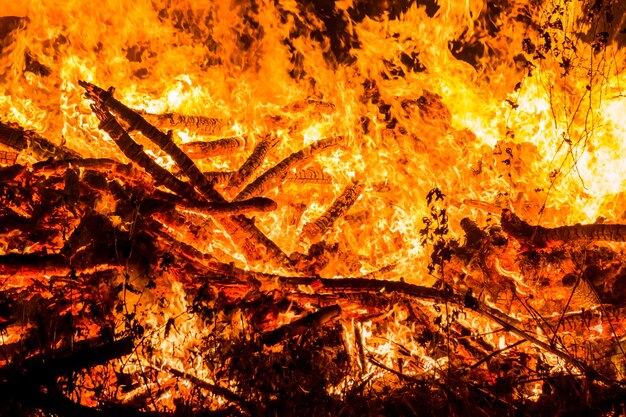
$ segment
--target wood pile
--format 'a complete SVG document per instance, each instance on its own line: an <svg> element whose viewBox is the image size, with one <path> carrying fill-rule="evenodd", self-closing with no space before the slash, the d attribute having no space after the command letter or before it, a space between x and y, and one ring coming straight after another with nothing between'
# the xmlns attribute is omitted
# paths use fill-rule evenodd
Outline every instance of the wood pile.
<svg viewBox="0 0 626 417"><path fill-rule="evenodd" d="M448 238L444 193L434 189L427 197L432 217L424 219L423 243L431 248L430 272L440 277L435 287L426 287L384 278L394 265L364 276L333 278L317 274L329 260L324 237L365 191L360 183L349 184L320 217L304 225L302 237L312 243L310 252L287 254L257 227L251 214L276 210L276 203L264 195L287 181L325 181L325 172L309 163L320 153L343 144L340 136L317 140L261 173L262 164L278 138L270 133L257 142L245 163L236 171L203 173L194 160L243 150L246 140L236 137L179 146L162 128L197 126L214 133L224 124L221 120L172 114L160 115L136 112L115 98L112 90L81 82L102 130L113 140L129 163L108 159L85 158L15 124L0 123L0 141L14 153L29 151L39 162L26 166L8 162L0 171L0 230L4 256L0 255L1 405L15 415L131 416L236 415L520 415L621 415L626 399L623 383L625 368L626 271L622 246L626 225L592 224L547 228L529 224L506 209L499 224L479 225L467 218L461 223L466 237L460 241ZM251 267L244 269L222 259L221 253L199 250L195 242L206 238L206 228L225 230ZM168 169L156 162L136 139L141 135L174 161ZM388 340L388 332L410 331L411 347ZM178 345L184 345L182 362L172 360ZM259 265L270 265L282 274L260 272ZM522 273L508 271L503 262L522 266Z"/></svg>

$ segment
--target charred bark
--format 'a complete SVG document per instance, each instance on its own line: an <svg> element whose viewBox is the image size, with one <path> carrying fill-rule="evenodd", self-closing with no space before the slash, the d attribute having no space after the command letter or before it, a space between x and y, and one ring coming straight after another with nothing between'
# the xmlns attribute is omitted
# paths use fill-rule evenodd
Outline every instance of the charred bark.
<svg viewBox="0 0 626 417"><path fill-rule="evenodd" d="M190 185L179 180L166 170L157 164L143 152L142 147L136 144L108 111L103 108L108 107L128 123L130 129L139 130L149 139L159 146L164 152L168 153L193 183L209 201L222 203L227 202L213 187L189 157L176 146L170 136L164 134L147 122L139 115L114 98L112 89L106 91L92 84L82 81L79 84L85 88L87 97L98 103L91 106L101 121L101 129L107 131L127 157L145 169L154 177L157 182L162 183L173 191L188 199L195 199L195 193ZM257 229L252 220L242 215L233 217L226 217L220 220L249 259L256 261L266 259L283 266L289 266L287 257L278 246Z"/></svg>
<svg viewBox="0 0 626 417"><path fill-rule="evenodd" d="M225 127L225 122L221 119L202 116L187 115L175 113L168 113L156 114L143 111L136 111L151 124L160 129L188 129L197 134L204 135L215 135L220 133Z"/></svg>
<svg viewBox="0 0 626 417"><path fill-rule="evenodd" d="M154 198L143 200L141 207L141 214L148 215L160 212L167 212L177 208L193 212L214 216L232 215L253 212L268 212L276 209L276 203L269 199L262 197L255 197L251 199L238 202L228 203L212 203L195 200L183 200L178 203Z"/></svg>
<svg viewBox="0 0 626 417"><path fill-rule="evenodd" d="M278 143L279 137L272 135L267 135L257 144L248 158L240 168L230 179L228 183L228 188L238 188L242 185L247 182L250 177L257 171L263 162L267 154L271 149L274 146Z"/></svg>
<svg viewBox="0 0 626 417"><path fill-rule="evenodd" d="M203 172L208 181L213 184L218 184L223 185L227 183L236 175L236 171L212 171L208 172Z"/></svg>
<svg viewBox="0 0 626 417"><path fill-rule="evenodd" d="M191 186L175 177L168 171L159 165L153 160L143 151L143 147L135 142L108 111L93 104L92 109L99 119L100 123L99 128L107 132L127 158L141 167L153 177L157 184L162 184L178 194L187 198L193 199L196 194Z"/></svg>
<svg viewBox="0 0 626 417"><path fill-rule="evenodd" d="M339 144L344 139L340 136L330 137L331 138L322 139L297 152L293 153L278 164L264 173L247 186L235 197L234 201L238 201L263 194L282 183L292 169L307 162L317 153L329 147Z"/></svg>
<svg viewBox="0 0 626 417"><path fill-rule="evenodd" d="M221 198L202 174L194 163L173 141L171 135L166 135L150 124L138 114L113 97L113 88L106 91L92 84L82 81L81 80L80 85L85 88L87 97L114 112L129 125L129 130L138 130L165 152L170 155L183 172L200 191L210 199L214 201L220 201Z"/></svg>
<svg viewBox="0 0 626 417"><path fill-rule="evenodd" d="M502 214L502 218L501 222L503 230L508 234L525 243L538 246L546 246L552 243L561 242L567 243L578 241L603 241L622 242L626 241L626 225L616 224L596 224L565 226L550 228L539 226L533 226L518 217L516 214L509 210L504 210Z"/></svg>
<svg viewBox="0 0 626 417"><path fill-rule="evenodd" d="M20 126L16 124L6 124L0 121L0 143L18 151L22 151L26 149L32 152L35 157L41 160L50 158L63 159L78 158L80 155L64 146L57 146L47 139L42 137L33 131L24 129Z"/></svg>
<svg viewBox="0 0 626 417"><path fill-rule="evenodd" d="M334 222L346 212L347 212L360 196L363 189L363 185L357 184L348 185L332 204L324 214L312 222L305 224L303 228L303 234L310 241L314 241L318 240L333 226Z"/></svg>
<svg viewBox="0 0 626 417"><path fill-rule="evenodd" d="M230 155L235 153L241 149L244 145L244 140L236 137L225 138L207 142L190 142L182 144L180 147L182 151L190 155L191 158L200 159L223 155Z"/></svg>

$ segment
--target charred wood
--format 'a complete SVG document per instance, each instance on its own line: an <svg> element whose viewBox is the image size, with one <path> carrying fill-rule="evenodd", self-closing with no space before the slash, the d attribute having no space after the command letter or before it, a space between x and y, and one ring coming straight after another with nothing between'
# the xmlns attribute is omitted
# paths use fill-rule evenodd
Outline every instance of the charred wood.
<svg viewBox="0 0 626 417"><path fill-rule="evenodd" d="M105 404L97 409L80 404L73 401L62 393L55 387L45 387L40 390L30 390L19 393L18 397L25 403L33 407L51 415L79 417L113 417L122 415L126 417L168 417L172 414L167 413L144 411L139 411L134 408L116 404Z"/></svg>
<svg viewBox="0 0 626 417"><path fill-rule="evenodd" d="M130 354L134 348L134 340L130 336L115 341L105 342L101 340L87 340L75 343L75 349L70 352L60 352L52 354L40 354L27 359L20 363L12 364L0 369L0 396L3 400L16 399L33 407L52 413L66 413L77 416L106 416L107 414L91 408L74 403L62 394L57 386L57 377L83 370L121 357ZM131 413L127 415L142 415Z"/></svg>
<svg viewBox="0 0 626 417"><path fill-rule="evenodd" d="M230 203L213 203L196 200L183 200L177 203L154 198L150 198L143 201L141 207L141 214L148 215L158 212L167 212L177 208L193 212L216 216L232 215L253 212L268 212L276 209L276 203L269 199L262 197L255 197L248 200Z"/></svg>
<svg viewBox="0 0 626 417"><path fill-rule="evenodd" d="M104 343L100 340L88 340L77 342L71 352L61 352L53 354L40 354L29 358L18 364L8 365L0 369L0 385L5 388L0 395L6 395L6 390L14 388L16 385L24 387L36 387L41 384L53 383L58 376L94 366L130 354L134 348L134 339L131 335L121 339Z"/></svg>
<svg viewBox="0 0 626 417"><path fill-rule="evenodd" d="M124 164L110 159L100 158L81 158L79 159L50 160L39 162L32 166L33 173L38 174L46 174L61 173L70 168L80 168L92 170L100 172L113 174L123 179L128 180L133 179L142 175L130 164Z"/></svg>
<svg viewBox="0 0 626 417"><path fill-rule="evenodd" d="M336 220L349 210L359 197L364 187L360 184L353 184L347 186L328 209L328 210L317 219L312 222L305 224L303 228L303 235L312 242L320 239L322 235L326 233L333 225Z"/></svg>
<svg viewBox="0 0 626 417"><path fill-rule="evenodd" d="M301 184L332 184L332 176L331 176L319 168L306 168L308 169L297 170L293 173L286 176L285 181ZM210 171L208 172L204 172L205 177L213 184L218 184L223 185L229 182L233 176L237 175L237 171Z"/></svg>
<svg viewBox="0 0 626 417"><path fill-rule="evenodd" d="M479 247L481 243L487 236L485 232L481 229L478 226L475 222L468 218L465 218L461 220L460 224L464 231L466 236L466 241L465 246L470 248L474 248Z"/></svg>
<svg viewBox="0 0 626 417"><path fill-rule="evenodd" d="M236 171L212 171L208 172L203 172L208 181L212 184L218 184L223 185L227 183L236 175Z"/></svg>
<svg viewBox="0 0 626 417"><path fill-rule="evenodd" d="M203 380L190 374L167 366L165 369L174 376L187 380L197 386L223 398L239 406L248 412L253 412L254 408L252 404L242 398L238 395L227 389Z"/></svg>
<svg viewBox="0 0 626 417"><path fill-rule="evenodd" d="M618 224L595 224L564 226L553 228L548 228L540 226L533 226L521 219L512 211L505 209L502 213L502 217L501 222L503 230L508 234L523 242L541 247L556 242L595 241L603 241L622 242L626 241L626 225Z"/></svg>
<svg viewBox="0 0 626 417"><path fill-rule="evenodd" d="M292 269L288 256L270 239L254 225L254 220L248 218L243 215L225 217L219 220L227 229L232 238L243 251L246 258L255 261L267 260L272 264Z"/></svg>
<svg viewBox="0 0 626 417"><path fill-rule="evenodd" d="M0 143L18 151L27 149L33 153L33 155L39 159L46 159L51 157L57 159L66 159L80 157L77 153L63 146L58 146L46 139L42 137L33 131L24 129L20 126L12 123L6 124L0 121Z"/></svg>
<svg viewBox="0 0 626 417"><path fill-rule="evenodd" d="M200 159L223 155L231 155L238 151L244 146L245 142L242 138L234 137L226 138L205 142L190 142L179 145L182 151L190 155L191 158Z"/></svg>
<svg viewBox="0 0 626 417"><path fill-rule="evenodd" d="M238 188L242 185L247 182L250 177L256 172L263 162L266 156L273 146L274 147L278 142L279 138L274 135L267 135L256 145L251 154L240 168L230 179L228 183L228 188Z"/></svg>
<svg viewBox="0 0 626 417"><path fill-rule="evenodd" d="M150 123L159 129L189 129L197 134L204 135L214 135L218 134L225 128L226 124L222 119L201 116L187 115L169 112L169 113L156 114L147 112L140 110L135 110Z"/></svg>
<svg viewBox="0 0 626 417"><path fill-rule="evenodd" d="M105 110L102 106L110 108L129 124L132 129L140 130L144 135L172 157L182 170L209 200L219 202L227 201L216 191L189 157L176 146L170 137L164 134L148 123L138 114L117 100L112 97L112 90L106 91L92 84L83 81L79 84L85 88L87 97L100 104L91 106L101 121L100 128L107 131L127 157L148 171L158 183L162 183L168 188L186 198L195 199L195 193L190 185L179 180L145 154L141 146L135 143L109 112ZM249 258L255 261L267 258L282 265L288 265L287 256L255 226L254 222L244 216L240 215L233 217L224 217L220 221Z"/></svg>
<svg viewBox="0 0 626 417"><path fill-rule="evenodd" d="M383 281L355 278L339 278L335 279L279 277L279 283L290 286L309 285L316 287L316 293L325 290L336 293L345 293L357 291L384 292L395 292L412 298L432 300L436 302L446 302L466 307L502 326L505 330L562 359L570 365L582 371L589 371L589 367L585 364L572 356L533 336L523 328L523 324L519 321L496 309L481 303L469 293L462 297L445 290L438 290L431 287L418 286L398 281ZM606 380L608 379L598 374L598 378Z"/></svg>
<svg viewBox="0 0 626 417"><path fill-rule="evenodd" d="M31 72L39 76L44 76L44 77L48 76L52 74L52 70L47 66L43 64L34 56L27 50L24 57L24 72Z"/></svg>
<svg viewBox="0 0 626 417"><path fill-rule="evenodd" d="M78 82L86 91L86 96L96 103L109 109L116 114L128 124L130 130L138 130L172 158L182 171L201 192L210 199L216 201L220 201L221 197L214 189L191 159L173 142L171 135L167 135L162 132L147 122L143 117L114 98L112 88L106 91L92 84L82 81Z"/></svg>
<svg viewBox="0 0 626 417"><path fill-rule="evenodd" d="M236 197L233 201L238 201L263 194L282 183L292 169L307 162L317 153L329 147L336 145L344 139L340 136L330 137L331 138L322 139L291 155L272 168L268 170L243 189Z"/></svg>
<svg viewBox="0 0 626 417"><path fill-rule="evenodd" d="M20 153L8 151L0 151L0 165L10 166L11 165L15 164Z"/></svg>
<svg viewBox="0 0 626 417"><path fill-rule="evenodd" d="M6 167L0 167L0 182L6 182L10 181L14 179L25 171L27 169L23 166L18 164L14 164Z"/></svg>
<svg viewBox="0 0 626 417"><path fill-rule="evenodd" d="M17 124L7 124L0 122L0 142L5 145L14 149L20 151L24 149L28 146L28 138L29 132L26 131Z"/></svg>
<svg viewBox="0 0 626 417"><path fill-rule="evenodd" d="M0 256L0 276L15 276L21 278L38 277L46 275L64 275L70 273L70 268L69 263L66 257L60 254L33 253L35 254L9 254Z"/></svg>
<svg viewBox="0 0 626 417"><path fill-rule="evenodd" d="M99 128L107 132L127 158L141 167L152 176L158 184L162 184L171 190L187 198L194 198L195 192L191 186L175 177L168 171L159 165L153 160L143 151L143 147L135 142L108 111L93 104L92 109L100 121Z"/></svg>
<svg viewBox="0 0 626 417"><path fill-rule="evenodd" d="M332 177L321 169L321 167L316 167L314 168L309 168L298 170L291 174L287 175L286 180L297 183L316 184L332 184Z"/></svg>

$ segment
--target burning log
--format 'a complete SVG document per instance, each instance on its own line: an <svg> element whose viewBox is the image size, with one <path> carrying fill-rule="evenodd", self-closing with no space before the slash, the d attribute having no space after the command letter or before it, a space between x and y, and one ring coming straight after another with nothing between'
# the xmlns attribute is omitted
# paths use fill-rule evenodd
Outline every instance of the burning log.
<svg viewBox="0 0 626 417"><path fill-rule="evenodd" d="M228 273L232 270L232 265L222 263L211 254L204 253L192 246L175 238L168 234L164 227L154 223L149 235L157 238L162 239L167 243L169 252L179 255L185 260L192 263L198 264L209 271L219 274L228 282L233 282L234 276Z"/></svg>
<svg viewBox="0 0 626 417"><path fill-rule="evenodd" d="M137 113L126 106L114 98L112 88L107 91L87 82L81 81L80 84L86 91L86 96L102 106L107 107L128 123L130 130L138 130L165 152L170 155L183 172L187 175L193 184L205 195L212 200L220 202L221 198L202 174L194 163L173 141L171 137L163 133L150 124ZM118 131L123 129L119 127ZM120 132L117 137L121 136Z"/></svg>
<svg viewBox="0 0 626 417"><path fill-rule="evenodd" d="M19 386L23 387L27 386L35 388L39 384L53 383L58 376L94 366L130 354L134 348L134 339L131 335L117 340L104 343L100 340L88 340L77 342L71 352L60 352L50 355L42 354L31 357L25 360L17 366L9 365L0 369L0 384L4 389L0 390L0 395L7 395L7 391Z"/></svg>
<svg viewBox="0 0 626 417"><path fill-rule="evenodd" d="M135 178L139 176L139 172L135 170L131 164L124 164L110 159L98 158L81 158L77 159L53 160L42 161L32 165L33 174L43 174L47 175L55 173L60 173L71 168L81 168L114 174L123 179L128 180Z"/></svg>
<svg viewBox="0 0 626 417"><path fill-rule="evenodd" d="M501 224L504 231L517 239L526 243L538 246L545 246L556 242L595 241L603 241L622 242L626 241L626 225L616 224L596 224L565 226L553 228L547 228L540 226L532 226L518 217L515 213L505 208L502 213L502 217Z"/></svg>
<svg viewBox="0 0 626 417"><path fill-rule="evenodd" d="M286 176L285 181L301 184L332 184L332 177L318 167L314 168L298 169L292 174ZM211 171L209 172L204 172L205 177L213 184L219 184L223 185L229 182L237 173L237 171Z"/></svg>
<svg viewBox="0 0 626 417"><path fill-rule="evenodd" d="M282 183L292 169L309 161L316 153L341 142L344 138L336 136L320 140L299 151L292 154L275 166L264 173L247 186L235 197L234 201L238 201L263 194Z"/></svg>
<svg viewBox="0 0 626 417"><path fill-rule="evenodd" d="M361 194L363 189L363 185L357 183L347 186L336 200L332 204L324 214L312 222L306 224L303 228L303 235L310 241L320 240L318 239L330 229L336 220L340 217L354 204Z"/></svg>
<svg viewBox="0 0 626 417"><path fill-rule="evenodd" d="M158 183L162 183L176 193L189 199L195 199L195 193L190 185L179 180L166 170L157 164L143 152L142 147L136 144L117 122L102 106L109 107L128 123L131 129L135 129L140 131L174 159L181 169L210 201L222 202L226 201L212 186L190 158L175 145L170 136L164 134L148 123L139 115L114 98L112 94L112 90L106 91L92 84L82 81L80 85L85 88L88 97L100 104L92 107L101 121L100 125L115 141L128 158L137 163L149 172ZM285 266L289 265L287 256L255 226L254 222L241 215L234 217L226 217L220 220L234 239L250 259L256 261L268 258L281 265Z"/></svg>
<svg viewBox="0 0 626 417"><path fill-rule="evenodd" d="M0 182L7 182L12 180L23 173L26 169L24 166L15 164L7 167L0 168Z"/></svg>
<svg viewBox="0 0 626 417"><path fill-rule="evenodd" d="M286 181L291 181L297 183L304 183L327 184L332 184L332 177L321 169L321 167L312 167L314 168L298 169L292 174L287 175Z"/></svg>
<svg viewBox="0 0 626 417"><path fill-rule="evenodd" d="M396 281L383 281L358 278L346 279L296 278L287 277L278 279L281 284L290 286L299 285L309 285L315 288L317 293L324 289L337 294L341 294L358 291L383 292L395 292L412 298L433 300L437 302L446 302L468 307L498 324L510 332L540 348L557 356L576 368L582 370L588 370L588 366L579 360L568 354L533 336L524 330L521 322L507 315L496 309L479 302L470 292L463 297L444 290L439 290L429 287L423 287Z"/></svg>
<svg viewBox="0 0 626 417"><path fill-rule="evenodd" d="M213 171L209 172L205 172L203 173L209 182L213 184L220 184L222 185L227 183L236 175L236 171Z"/></svg>
<svg viewBox="0 0 626 417"><path fill-rule="evenodd" d="M0 165L4 165L9 166L15 164L16 161L19 155L19 153L7 151L0 151Z"/></svg>
<svg viewBox="0 0 626 417"><path fill-rule="evenodd" d="M316 312L312 313L272 331L264 333L262 336L263 343L267 346L271 346L281 342L283 340L297 336L308 330L318 328L322 326L326 323L340 315L342 310L338 305L334 305L325 307Z"/></svg>
<svg viewBox="0 0 626 417"><path fill-rule="evenodd" d="M58 146L34 132L35 131L26 130L16 124L6 124L0 121L0 143L18 151L27 149L33 153L33 155L39 159L47 159L51 157L57 159L63 159L78 158L80 155L64 146Z"/></svg>
<svg viewBox="0 0 626 417"><path fill-rule="evenodd" d="M266 212L275 210L277 206L274 201L263 197L256 197L251 199L238 202L228 203L213 203L195 200L186 200L178 202L167 201L155 198L147 199L143 201L140 210L142 214L147 215L153 214L157 212L166 212L178 208L192 212L200 213L214 216L219 215L223 216L253 212Z"/></svg>
<svg viewBox="0 0 626 417"><path fill-rule="evenodd" d="M220 133L226 125L222 119L201 116L186 115L168 112L170 113L155 114L140 110L135 111L146 119L149 123L160 129L191 129L195 134L206 135L215 135Z"/></svg>
<svg viewBox="0 0 626 417"><path fill-rule="evenodd" d="M10 125L0 122L0 142L5 145L20 151L24 149L28 146L28 138L29 133L23 129L18 125L14 124Z"/></svg>
<svg viewBox="0 0 626 417"><path fill-rule="evenodd" d="M477 248L486 237L485 231L481 230L475 222L468 218L465 218L461 220L460 224L464 231L466 236L466 246L472 248Z"/></svg>
<svg viewBox="0 0 626 417"><path fill-rule="evenodd" d="M127 158L134 162L148 172L158 184L162 184L171 190L187 198L192 198L196 195L193 187L175 177L168 171L159 165L153 160L143 151L143 147L135 142L108 111L96 105L92 105L92 109L100 121L99 127L109 134Z"/></svg>
<svg viewBox="0 0 626 417"><path fill-rule="evenodd" d="M245 142L242 138L235 137L225 138L207 142L190 142L179 145L182 151L190 155L191 158L199 159L206 158L222 155L229 155L234 153L239 150L244 146Z"/></svg>
<svg viewBox="0 0 626 417"><path fill-rule="evenodd" d="M255 147L248 158L240 168L230 179L228 183L228 188L238 188L246 182L256 172L263 162L268 152L278 143L279 139L277 136L271 135L266 135Z"/></svg>
<svg viewBox="0 0 626 417"><path fill-rule="evenodd" d="M70 270L69 262L66 257L60 254L50 254L37 253L33 254L9 254L0 256L0 276L13 276L22 278L37 277L44 275L66 275Z"/></svg>
<svg viewBox="0 0 626 417"><path fill-rule="evenodd" d="M257 228L253 219L249 219L243 215L222 218L220 222L227 228L229 233L234 240L244 252L246 258L255 261L266 260L271 263L285 267L291 270L292 268L288 257L276 244Z"/></svg>
<svg viewBox="0 0 626 417"><path fill-rule="evenodd" d="M139 411L131 406L127 406L111 403L103 403L98 409L86 406L73 401L65 396L59 389L46 388L39 391L29 391L21 393L18 397L23 403L50 415L57 415L79 417L106 417L118 415L122 415L126 417L164 417L170 415L167 413L144 411Z"/></svg>

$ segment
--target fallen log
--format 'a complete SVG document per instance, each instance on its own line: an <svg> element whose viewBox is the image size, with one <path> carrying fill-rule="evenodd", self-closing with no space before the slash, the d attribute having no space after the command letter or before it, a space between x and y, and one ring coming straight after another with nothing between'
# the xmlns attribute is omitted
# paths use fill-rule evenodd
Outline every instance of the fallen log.
<svg viewBox="0 0 626 417"><path fill-rule="evenodd" d="M58 254L34 253L32 254L9 254L0 256L0 276L5 277L14 276L17 278L25 279L33 277L38 277L46 275L65 275L70 272L70 268L68 260L64 255Z"/></svg>
<svg viewBox="0 0 626 417"><path fill-rule="evenodd" d="M50 413L69 413L76 416L105 416L109 414L75 403L63 395L57 387L57 378L120 358L131 353L134 348L134 340L131 335L114 341L104 342L95 339L82 341L75 343L74 349L69 352L56 352L48 354L39 354L20 362L8 365L0 369L0 397L3 401L16 399L35 408L44 410ZM126 415L132 416L144 414L132 412Z"/></svg>
<svg viewBox="0 0 626 417"><path fill-rule="evenodd" d="M100 340L87 340L75 343L74 348L69 352L59 352L52 354L40 354L29 358L18 364L12 364L0 369L0 392L0 396L7 395L7 391L13 390L17 387L30 387L35 388L41 385L55 383L58 376L99 365L131 353L134 348L134 339L131 335L117 340L104 343Z"/></svg>
<svg viewBox="0 0 626 417"><path fill-rule="evenodd" d="M244 410L251 414L254 410L253 405L228 389L210 383L192 375L186 372L180 371L166 365L165 370L174 376L187 380L197 386L223 398L239 406Z"/></svg>
<svg viewBox="0 0 626 417"><path fill-rule="evenodd" d="M528 341L532 344L563 359L568 364L582 371L590 371L590 367L567 353L556 348L525 331L522 323L497 309L480 302L470 293L461 296L445 290L438 290L434 288L414 285L399 281L385 281L357 278L337 278L329 279L305 277L301 278L289 277L284 277L277 279L280 284L289 286L308 285L314 287L316 292L322 293L326 290L336 294L340 294L358 291L365 291L381 293L386 292L396 292L402 295L418 299L431 300L437 302L446 302L466 307L500 325L507 331ZM599 374L598 377L607 380Z"/></svg>
<svg viewBox="0 0 626 417"><path fill-rule="evenodd" d="M556 242L597 241L626 242L626 225L618 224L595 224L564 226L552 228L548 228L537 225L533 226L519 218L516 214L506 208L502 213L501 223L504 231L511 236L525 243L537 246L545 246Z"/></svg>

